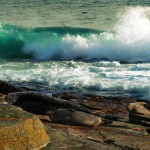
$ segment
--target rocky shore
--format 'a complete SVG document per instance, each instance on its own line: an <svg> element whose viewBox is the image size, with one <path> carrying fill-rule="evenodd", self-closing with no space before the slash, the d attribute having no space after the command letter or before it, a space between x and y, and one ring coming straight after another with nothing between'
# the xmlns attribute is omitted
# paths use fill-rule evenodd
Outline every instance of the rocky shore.
<svg viewBox="0 0 150 150"><path fill-rule="evenodd" d="M150 150L150 101L142 101L131 98L119 97L103 97L70 92L55 94L45 94L17 87L4 81L0 81L0 136L0 150L15 150L19 149L26 150L39 149L43 150L58 149L75 150L77 149L84 150Z"/></svg>

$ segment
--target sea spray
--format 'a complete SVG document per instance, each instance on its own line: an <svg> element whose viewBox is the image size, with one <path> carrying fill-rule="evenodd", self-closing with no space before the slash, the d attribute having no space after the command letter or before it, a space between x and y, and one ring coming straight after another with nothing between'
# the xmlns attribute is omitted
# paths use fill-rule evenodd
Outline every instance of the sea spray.
<svg viewBox="0 0 150 150"><path fill-rule="evenodd" d="M21 86L25 86L35 88L35 89L43 92L58 91L69 90L78 91L86 93L92 93L105 96L127 96L134 97L140 99L145 99L150 100L149 94L150 92L150 86L149 82L150 76L150 64L121 64L118 62L114 62L104 61L88 63L79 61L53 61L35 62L31 61L21 62L16 61L12 62L13 61L7 62L0 62L0 79L8 81L12 81L16 83L14 84L19 84L21 81Z"/></svg>
<svg viewBox="0 0 150 150"><path fill-rule="evenodd" d="M140 62L150 62L150 49L148 45L150 44L150 20L148 16L150 9L146 7L137 7L135 8L129 8L124 14L121 19L116 25L114 33L103 32L90 29L72 28L61 28L29 29L16 27L8 25L2 25L0 33L1 57L18 58L30 58L42 60L82 60L86 61L95 60L100 60L117 61L129 63Z"/></svg>
<svg viewBox="0 0 150 150"><path fill-rule="evenodd" d="M131 7L125 11L122 17L114 27L114 32L102 31L104 32L91 29L86 29L70 27L28 28L19 27L10 25L2 24L0 28L0 79L10 81L21 86L27 86L43 92L59 91L68 90L101 95L102 96L124 96L150 100L150 86L149 82L150 78L150 50L149 46L150 41L149 34L150 36L149 27L149 7ZM19 46L19 43L23 43L22 47Z"/></svg>

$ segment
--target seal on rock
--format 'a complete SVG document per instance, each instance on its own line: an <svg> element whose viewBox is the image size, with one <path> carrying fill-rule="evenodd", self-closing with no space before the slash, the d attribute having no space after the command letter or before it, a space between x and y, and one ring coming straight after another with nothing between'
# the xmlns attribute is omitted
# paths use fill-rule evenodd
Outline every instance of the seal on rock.
<svg viewBox="0 0 150 150"><path fill-rule="evenodd" d="M47 114L50 118L52 122L64 124L78 125L91 126L97 126L105 124L109 124L113 122L114 121L108 120L102 119L102 118L91 114L79 111L78 111L71 109L58 109L56 110L55 110L47 112Z"/></svg>
<svg viewBox="0 0 150 150"><path fill-rule="evenodd" d="M146 115L150 115L150 111L149 108L150 110L150 105L148 103L144 102L136 102L134 103L130 103L127 107L128 112L129 110L129 114L139 114Z"/></svg>
<svg viewBox="0 0 150 150"><path fill-rule="evenodd" d="M1 92L0 94L0 104L8 104L5 100L5 96L7 95L3 95Z"/></svg>
<svg viewBox="0 0 150 150"><path fill-rule="evenodd" d="M13 93L9 93L5 98L6 102L9 102L7 103L12 104L18 106L27 111L36 114L41 114L45 115L47 111L49 111L55 109L64 108L68 108L82 111L86 112L90 112L92 111L85 107L84 107L79 104L76 104L66 100L57 98L52 96L53 95L48 95L38 92L15 92Z"/></svg>

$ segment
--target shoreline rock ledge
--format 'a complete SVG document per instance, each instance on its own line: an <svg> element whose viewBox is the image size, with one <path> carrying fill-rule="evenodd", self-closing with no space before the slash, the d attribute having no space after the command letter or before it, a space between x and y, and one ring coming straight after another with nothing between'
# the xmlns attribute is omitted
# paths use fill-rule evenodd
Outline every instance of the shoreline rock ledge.
<svg viewBox="0 0 150 150"><path fill-rule="evenodd" d="M38 117L21 109L21 108L15 106L4 104L0 104L0 150L37 150L45 146L49 143L50 139L50 138L46 132L46 131L43 124L39 119Z"/></svg>

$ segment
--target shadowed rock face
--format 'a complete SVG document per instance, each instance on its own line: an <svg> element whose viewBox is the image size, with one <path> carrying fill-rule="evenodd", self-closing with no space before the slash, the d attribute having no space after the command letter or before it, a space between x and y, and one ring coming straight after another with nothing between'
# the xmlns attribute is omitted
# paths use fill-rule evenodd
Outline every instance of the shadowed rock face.
<svg viewBox="0 0 150 150"><path fill-rule="evenodd" d="M14 85L4 81L0 80L0 93L7 94L13 92L21 92L25 91L25 90Z"/></svg>
<svg viewBox="0 0 150 150"><path fill-rule="evenodd" d="M15 92L13 93L9 93L5 98L6 101L10 104L12 104L20 107L29 112L31 112L35 114L46 114L47 111L55 109L63 108L67 108L71 109L80 110L86 112L90 112L90 110L84 107L79 104L72 103L69 101L62 99L57 98L52 96L47 95L37 92Z"/></svg>
<svg viewBox="0 0 150 150"><path fill-rule="evenodd" d="M150 103L148 102L137 102L133 103L130 103L127 107L127 108L129 112L129 121L130 123L139 124L145 126L150 127Z"/></svg>
<svg viewBox="0 0 150 150"><path fill-rule="evenodd" d="M39 149L49 143L50 138L49 137L47 134L43 125L37 116L35 116L22 110L21 108L9 105L4 104L0 104L0 150L26 150Z"/></svg>

